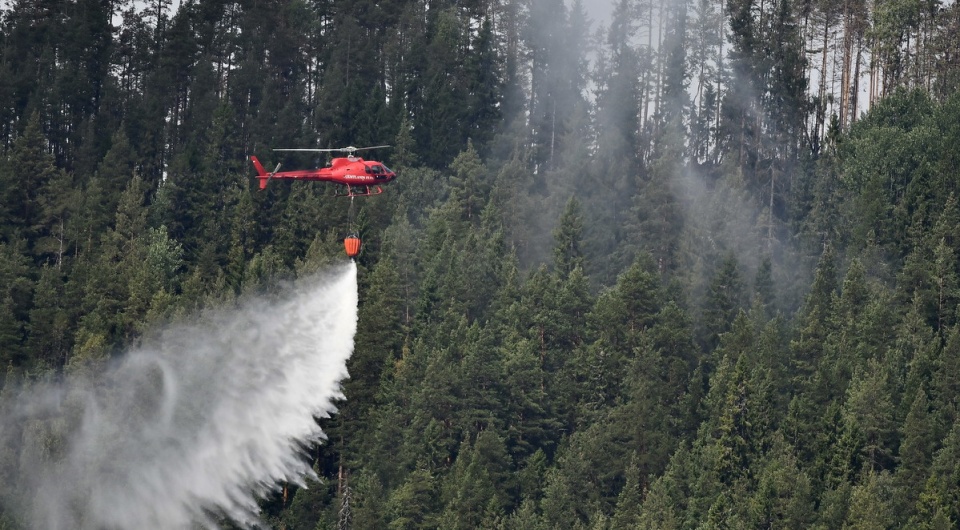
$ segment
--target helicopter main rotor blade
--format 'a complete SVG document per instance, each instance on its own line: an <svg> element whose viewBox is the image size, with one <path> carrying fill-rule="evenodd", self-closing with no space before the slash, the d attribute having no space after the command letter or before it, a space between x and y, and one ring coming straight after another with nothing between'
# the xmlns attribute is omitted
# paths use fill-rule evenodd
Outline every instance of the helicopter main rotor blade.
<svg viewBox="0 0 960 530"><path fill-rule="evenodd" d="M362 147L359 148L355 147L351 147L345 148L343 149L348 149L354 151L366 150L383 148L387 148L392 147L389 145L380 145L376 146Z"/></svg>
<svg viewBox="0 0 960 530"><path fill-rule="evenodd" d="M305 148L301 149L273 149L273 151L296 152L329 152L339 151L343 150L338 148L336 149L316 149Z"/></svg>
<svg viewBox="0 0 960 530"><path fill-rule="evenodd" d="M294 152L336 152L353 153L357 151L392 147L389 145L377 145L379 146L359 147L349 146L341 148L293 148L273 149L273 151Z"/></svg>

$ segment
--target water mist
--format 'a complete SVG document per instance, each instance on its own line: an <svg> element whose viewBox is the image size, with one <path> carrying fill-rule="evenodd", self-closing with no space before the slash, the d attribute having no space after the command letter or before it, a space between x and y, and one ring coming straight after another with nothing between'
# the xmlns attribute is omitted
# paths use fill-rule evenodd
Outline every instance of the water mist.
<svg viewBox="0 0 960 530"><path fill-rule="evenodd" d="M207 313L195 323L169 328L157 340L126 353L115 367L88 384L75 381L23 393L0 420L0 431L23 433L11 448L7 439L0 450L19 455L19 468L27 483L18 486L19 497L32 506L24 517L32 527L56 530L70 528L185 528L197 523L214 527L216 517L224 516L243 526L259 525L257 500L283 481L303 484L313 473L303 451L324 436L315 419L335 412L334 401L342 397L339 382L347 376L346 361L352 352L357 322L356 266L351 263L297 284L295 292L279 300L252 299L233 309ZM35 443L37 426L54 421L66 436L52 448Z"/></svg>

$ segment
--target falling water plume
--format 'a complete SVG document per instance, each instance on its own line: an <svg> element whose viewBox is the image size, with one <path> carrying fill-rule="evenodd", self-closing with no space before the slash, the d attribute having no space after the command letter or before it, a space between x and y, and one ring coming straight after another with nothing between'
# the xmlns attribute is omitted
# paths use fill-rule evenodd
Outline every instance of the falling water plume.
<svg viewBox="0 0 960 530"><path fill-rule="evenodd" d="M73 528L186 528L198 523L212 527L220 516L244 526L259 526L257 500L284 482L304 483L314 475L304 451L324 437L316 420L336 412L334 401L342 398L340 383L347 375L346 362L352 352L357 322L356 266L351 262L315 278L300 282L279 300L252 299L229 310L212 311L191 323L168 328L158 339L125 354L115 367L88 382L72 381L24 392L6 412L0 411L0 454L19 454L17 465L25 483L17 486L21 505L33 505L24 516L30 526L55 530Z"/></svg>

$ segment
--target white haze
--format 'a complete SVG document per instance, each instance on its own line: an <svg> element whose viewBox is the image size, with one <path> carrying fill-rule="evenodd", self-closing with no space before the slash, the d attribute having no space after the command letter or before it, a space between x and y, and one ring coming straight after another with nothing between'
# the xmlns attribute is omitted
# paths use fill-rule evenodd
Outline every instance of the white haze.
<svg viewBox="0 0 960 530"><path fill-rule="evenodd" d="M614 7L614 0L582 0L582 3L588 15L596 22L603 26L607 26L611 19ZM567 1L568 8L571 2Z"/></svg>
<svg viewBox="0 0 960 530"><path fill-rule="evenodd" d="M58 463L42 456L44 448L21 447L20 470L31 469L32 482L19 488L34 504L27 517L32 527L56 530L71 528L186 528L196 523L212 527L222 515L244 526L259 526L257 500L285 481L302 484L314 474L304 452L324 436L314 417L325 417L336 411L334 401L342 398L340 383L347 376L346 361L351 354L357 322L356 267L352 263L297 285L296 291L279 301L251 300L237 308L203 315L198 322L166 330L160 339L131 352L96 384L74 382L21 396L14 417L3 418L2 429L15 423L30 433L30 425L60 417L69 435Z"/></svg>

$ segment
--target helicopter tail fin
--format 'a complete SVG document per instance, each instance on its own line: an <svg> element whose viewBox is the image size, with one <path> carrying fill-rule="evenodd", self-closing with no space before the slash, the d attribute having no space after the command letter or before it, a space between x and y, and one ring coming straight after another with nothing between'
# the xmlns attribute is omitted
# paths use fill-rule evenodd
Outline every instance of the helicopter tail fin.
<svg viewBox="0 0 960 530"><path fill-rule="evenodd" d="M256 156L249 156L257 172L257 177L259 180L259 189L265 189L270 176L260 162Z"/></svg>
<svg viewBox="0 0 960 530"><path fill-rule="evenodd" d="M256 169L258 173L258 176L267 176L267 172L260 162L256 156L249 156Z"/></svg>

